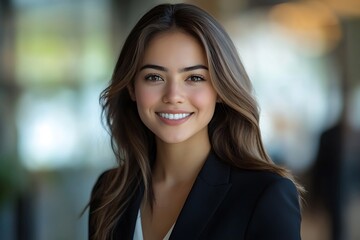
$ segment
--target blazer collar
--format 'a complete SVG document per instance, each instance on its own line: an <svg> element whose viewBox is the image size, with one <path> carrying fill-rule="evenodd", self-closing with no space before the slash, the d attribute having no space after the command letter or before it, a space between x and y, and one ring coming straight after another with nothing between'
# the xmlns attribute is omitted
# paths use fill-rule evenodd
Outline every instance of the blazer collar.
<svg viewBox="0 0 360 240"><path fill-rule="evenodd" d="M230 167L218 159L214 153L210 153L196 180L178 217L172 232L170 236L170 240L183 239L197 239L205 228L211 218L223 200L231 186L230 179ZM136 223L136 219L143 195L144 191L142 185L138 190L124 215L120 219L115 231L115 236L119 237L122 239L133 239L133 235Z"/></svg>
<svg viewBox="0 0 360 240"><path fill-rule="evenodd" d="M171 240L182 239L198 239L215 212L223 200L231 186L230 179L230 167L221 161L212 153L210 153L193 186L176 222L170 237Z"/></svg>

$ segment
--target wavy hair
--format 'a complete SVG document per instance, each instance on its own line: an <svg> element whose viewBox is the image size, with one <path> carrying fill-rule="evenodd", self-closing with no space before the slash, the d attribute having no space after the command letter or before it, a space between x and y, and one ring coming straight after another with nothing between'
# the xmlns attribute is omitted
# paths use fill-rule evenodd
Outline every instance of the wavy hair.
<svg viewBox="0 0 360 240"><path fill-rule="evenodd" d="M144 188L144 197L151 205L154 200L151 177L151 157L154 153L155 145L155 135L143 124L138 114L136 105L129 95L128 88L133 86L135 76L138 70L148 43L157 34L178 29L196 38L202 45L206 53L211 80L213 86L221 100L216 106L213 118L210 122L208 128L212 150L222 160L235 167L243 169L262 170L273 172L293 180L301 193L302 189L294 180L292 176L285 168L275 165L267 154L262 143L259 125L259 112L258 105L252 94L252 85L240 60L235 47L229 36L223 28L210 14L195 6L187 4L161 4L151 9L139 20L126 39L115 67L109 86L101 93L100 100L103 110L103 114L111 136L111 145L119 164L117 169L106 176L92 194L90 205L90 226L93 230L90 234L91 239L109 239L117 221L124 212L136 189L142 184Z"/></svg>

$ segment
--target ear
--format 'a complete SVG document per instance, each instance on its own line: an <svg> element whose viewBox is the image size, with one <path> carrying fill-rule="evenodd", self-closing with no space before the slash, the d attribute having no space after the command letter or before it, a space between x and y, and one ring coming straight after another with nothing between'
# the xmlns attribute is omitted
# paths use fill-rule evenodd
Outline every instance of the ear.
<svg viewBox="0 0 360 240"><path fill-rule="evenodd" d="M134 86L130 84L130 85L127 86L127 89L131 99L134 101L136 101L135 93L134 88Z"/></svg>

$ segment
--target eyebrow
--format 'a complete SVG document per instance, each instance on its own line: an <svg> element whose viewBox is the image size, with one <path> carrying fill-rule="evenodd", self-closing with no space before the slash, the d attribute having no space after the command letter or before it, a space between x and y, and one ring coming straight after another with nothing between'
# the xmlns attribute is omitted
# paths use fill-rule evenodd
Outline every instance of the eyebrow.
<svg viewBox="0 0 360 240"><path fill-rule="evenodd" d="M153 69L166 72L169 70L167 68L162 66L151 64L146 64L140 68L140 71L144 69L150 68ZM185 72L199 69L203 69L208 70L208 67L207 67L203 65L200 64L196 65L183 68L180 69L179 72Z"/></svg>

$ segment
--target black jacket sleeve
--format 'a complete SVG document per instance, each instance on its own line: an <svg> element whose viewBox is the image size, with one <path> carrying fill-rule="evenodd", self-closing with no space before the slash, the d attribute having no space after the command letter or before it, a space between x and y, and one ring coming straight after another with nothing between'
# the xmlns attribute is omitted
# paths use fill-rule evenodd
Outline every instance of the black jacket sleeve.
<svg viewBox="0 0 360 240"><path fill-rule="evenodd" d="M106 175L107 175L110 170L103 172L98 178L94 185L94 187L92 188L90 201L89 206L88 228L88 239L92 239L93 234L94 235L96 228L96 227L92 218L93 212L99 207L100 201L99 196L100 198L101 193L99 192L100 190L100 186L102 185Z"/></svg>
<svg viewBox="0 0 360 240"><path fill-rule="evenodd" d="M282 240L297 240L301 239L300 233L301 217L298 193L294 184L288 179L282 178L276 180L267 187L259 197L251 218L249 227L246 235L248 240L267 240L271 239Z"/></svg>

